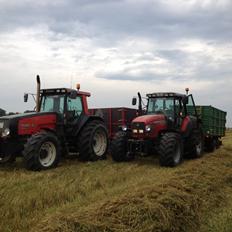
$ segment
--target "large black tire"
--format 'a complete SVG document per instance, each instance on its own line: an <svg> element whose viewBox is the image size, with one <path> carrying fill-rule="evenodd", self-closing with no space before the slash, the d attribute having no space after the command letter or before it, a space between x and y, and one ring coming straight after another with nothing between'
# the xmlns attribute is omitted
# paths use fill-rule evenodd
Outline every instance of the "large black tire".
<svg viewBox="0 0 232 232"><path fill-rule="evenodd" d="M181 137L179 134L171 132L166 132L168 133L163 134L160 140L159 149L159 161L161 166L172 167L174 167L178 165L182 162L183 156L183 142Z"/></svg>
<svg viewBox="0 0 232 232"><path fill-rule="evenodd" d="M127 133L122 131L118 131L120 132L117 132L113 140L112 139L111 147L111 151L112 159L117 162L129 161L133 160L134 156L132 154L128 154L127 149L127 144L128 140Z"/></svg>
<svg viewBox="0 0 232 232"><path fill-rule="evenodd" d="M188 150L186 152L186 156L189 158L199 158L203 156L204 150L204 141L202 133L199 131L193 131L193 132L189 138L188 137L188 141L190 145L188 148Z"/></svg>
<svg viewBox="0 0 232 232"><path fill-rule="evenodd" d="M3 166L9 164L14 163L16 159L16 156L13 154L9 154L10 155L6 155L4 158L0 158L0 166Z"/></svg>
<svg viewBox="0 0 232 232"><path fill-rule="evenodd" d="M36 171L44 170L54 168L57 166L60 160L61 153L61 149L59 141L57 137L57 136L50 132L42 131L38 133L33 135L32 135L24 146L23 156L26 169Z"/></svg>
<svg viewBox="0 0 232 232"><path fill-rule="evenodd" d="M214 138L210 138L212 139L208 139L206 142L206 144L205 148L207 152L213 153L215 150L217 146L217 142Z"/></svg>
<svg viewBox="0 0 232 232"><path fill-rule="evenodd" d="M95 120L87 123L84 127L80 133L78 137L79 159L82 161L92 161L101 160L106 158L106 156L108 148L108 133L106 128L103 122L99 120Z"/></svg>

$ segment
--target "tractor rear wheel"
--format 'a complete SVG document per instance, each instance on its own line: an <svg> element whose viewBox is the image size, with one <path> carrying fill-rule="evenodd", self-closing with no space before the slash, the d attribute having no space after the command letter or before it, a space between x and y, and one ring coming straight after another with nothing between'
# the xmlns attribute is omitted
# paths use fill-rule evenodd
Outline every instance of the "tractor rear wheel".
<svg viewBox="0 0 232 232"><path fill-rule="evenodd" d="M116 134L112 142L111 147L111 151L112 159L117 162L129 161L133 159L135 157L131 154L128 154L127 149L127 143L128 139L127 134L126 132L121 131L117 133Z"/></svg>
<svg viewBox="0 0 232 232"><path fill-rule="evenodd" d="M99 120L95 120L87 123L82 130L80 134L78 139L79 155L79 159L83 161L95 161L101 159L105 159L108 148L108 135L107 130L103 122Z"/></svg>
<svg viewBox="0 0 232 232"><path fill-rule="evenodd" d="M28 140L24 147L23 155L25 166L28 170L38 171L53 168L57 166L60 160L61 153L61 149L59 141L57 137L53 133L44 131L42 131L38 133L31 136Z"/></svg>
<svg viewBox="0 0 232 232"><path fill-rule="evenodd" d="M199 132L193 132L191 136L190 135L189 139L190 147L188 152L187 150L187 157L190 158L199 158L203 156L204 148L204 142L202 134Z"/></svg>
<svg viewBox="0 0 232 232"><path fill-rule="evenodd" d="M179 134L171 132L166 132L168 133L163 134L160 140L159 149L159 161L161 166L172 167L174 167L178 165L182 162L183 156L183 142L181 137Z"/></svg>

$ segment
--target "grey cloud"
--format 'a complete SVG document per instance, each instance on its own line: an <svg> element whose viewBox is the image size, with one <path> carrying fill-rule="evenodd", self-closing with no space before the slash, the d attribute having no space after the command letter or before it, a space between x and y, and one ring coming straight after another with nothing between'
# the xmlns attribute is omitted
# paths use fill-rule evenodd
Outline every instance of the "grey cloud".
<svg viewBox="0 0 232 232"><path fill-rule="evenodd" d="M176 78L175 76L170 76L157 74L149 72L143 72L145 73L135 75L129 74L125 71L121 72L115 73L110 73L104 72L106 73L100 73L96 74L96 77L108 80L116 80L133 81L157 81L172 80Z"/></svg>
<svg viewBox="0 0 232 232"><path fill-rule="evenodd" d="M35 26L39 24L47 24L50 29L57 33L62 33L74 36L78 36L82 37L89 36L97 37L100 41L110 39L112 43L119 40L124 36L135 36L148 37L159 39L161 38L166 41L173 39L193 37L200 38L220 40L228 40L232 35L231 25L232 17L231 13L232 3L226 9L222 10L215 8L205 9L198 6L193 7L191 11L187 13L180 13L168 8L161 0L153 1L128 1L124 0L118 1L108 0L96 1L69 0L54 4L41 4L33 2L28 2L13 4L7 4L1 3L0 14L0 29L13 29L20 26L22 27Z"/></svg>

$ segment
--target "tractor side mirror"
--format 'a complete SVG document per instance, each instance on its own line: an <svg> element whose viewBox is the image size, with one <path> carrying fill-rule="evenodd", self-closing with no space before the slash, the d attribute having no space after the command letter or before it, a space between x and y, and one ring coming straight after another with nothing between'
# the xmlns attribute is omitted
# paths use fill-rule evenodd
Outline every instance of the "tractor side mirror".
<svg viewBox="0 0 232 232"><path fill-rule="evenodd" d="M137 98L135 97L133 97L132 101L132 105L136 105L137 103Z"/></svg>
<svg viewBox="0 0 232 232"><path fill-rule="evenodd" d="M184 105L187 105L188 104L188 100L189 100L188 96L183 97L183 100L182 101Z"/></svg>
<svg viewBox="0 0 232 232"><path fill-rule="evenodd" d="M76 99L77 97L77 91L71 91L69 97L72 99Z"/></svg>
<svg viewBox="0 0 232 232"><path fill-rule="evenodd" d="M28 94L25 93L24 96L24 102L27 102L28 100Z"/></svg>

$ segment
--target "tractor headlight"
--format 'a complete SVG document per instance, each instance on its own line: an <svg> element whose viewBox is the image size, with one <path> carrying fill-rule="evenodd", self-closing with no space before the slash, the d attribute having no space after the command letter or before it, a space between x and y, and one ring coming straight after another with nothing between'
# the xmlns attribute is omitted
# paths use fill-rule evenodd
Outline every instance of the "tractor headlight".
<svg viewBox="0 0 232 232"><path fill-rule="evenodd" d="M10 129L9 128L5 128L2 133L2 137L6 137L10 135Z"/></svg>
<svg viewBox="0 0 232 232"><path fill-rule="evenodd" d="M122 128L122 131L126 132L128 129L126 125L124 125L120 128Z"/></svg>
<svg viewBox="0 0 232 232"><path fill-rule="evenodd" d="M145 130L147 131L145 132L150 132L152 128L151 125L146 125Z"/></svg>

